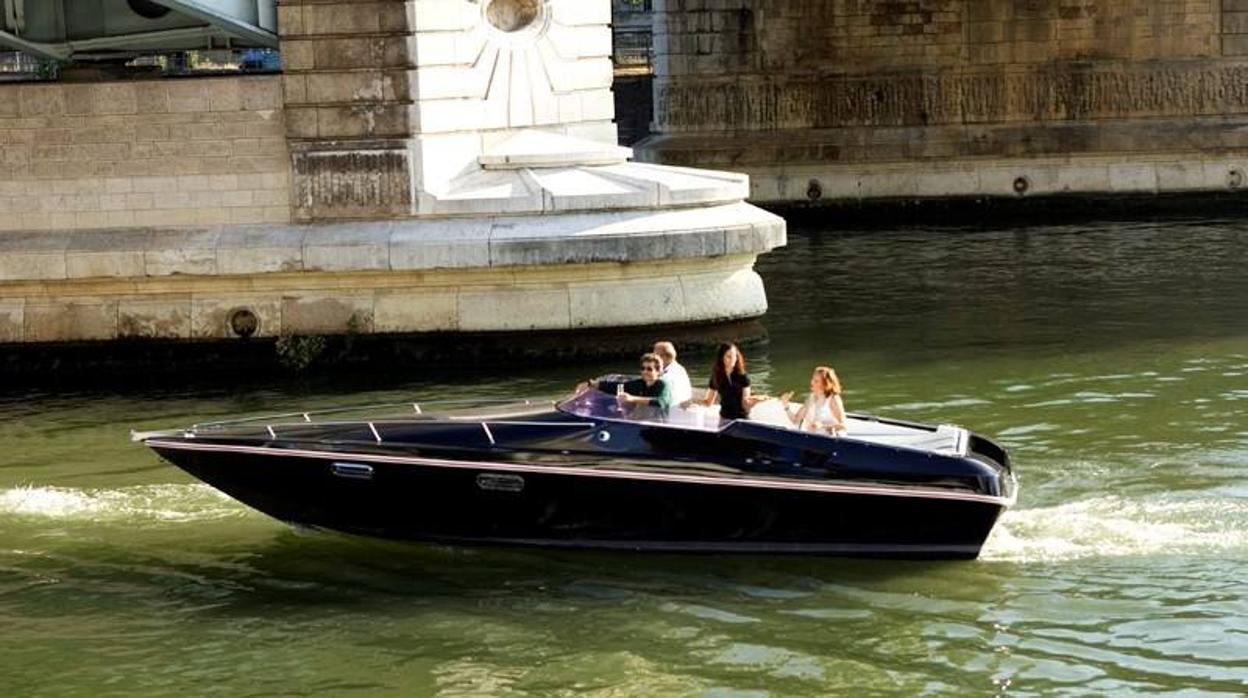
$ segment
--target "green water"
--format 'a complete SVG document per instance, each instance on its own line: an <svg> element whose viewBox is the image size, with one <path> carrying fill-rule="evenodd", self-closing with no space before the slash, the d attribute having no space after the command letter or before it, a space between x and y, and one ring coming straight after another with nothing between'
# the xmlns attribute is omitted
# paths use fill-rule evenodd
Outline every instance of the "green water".
<svg viewBox="0 0 1248 698"><path fill-rule="evenodd" d="M789 247L759 261L771 298L768 342L747 349L754 381L768 389L802 388L813 364L831 363L843 377L850 409L929 421L952 421L1000 438L1016 460L1022 489L1019 505L1004 517L977 562L937 563L764 558L639 556L404 545L293 531L220 496L127 441L127 430L180 425L217 416L440 396L489 394L501 380L519 395L552 395L587 373L621 366L536 366L512 375L444 376L398 384L379 374L348 392L341 381L277 382L262 386L77 393L0 392L0 696L201 695L437 695L754 696L861 694L1077 695L1169 692L1242 695L1248 688L1248 222L1165 221L999 229L824 230L794 224ZM695 377L704 377L707 355L684 356Z"/></svg>

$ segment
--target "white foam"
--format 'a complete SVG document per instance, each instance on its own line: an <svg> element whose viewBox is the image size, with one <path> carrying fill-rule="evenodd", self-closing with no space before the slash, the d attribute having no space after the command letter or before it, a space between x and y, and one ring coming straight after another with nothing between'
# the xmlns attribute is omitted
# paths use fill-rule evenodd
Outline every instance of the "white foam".
<svg viewBox="0 0 1248 698"><path fill-rule="evenodd" d="M1127 500L1120 497L1106 496L1050 507L1009 511L1000 520L984 546L981 558L992 560L1024 562L1168 554L1193 554L1248 550L1248 501L1241 499L1194 499L1167 501L1144 498Z"/></svg>
<svg viewBox="0 0 1248 698"><path fill-rule="evenodd" d="M243 506L207 485L163 484L99 490L53 487L21 487L0 491L0 516L26 517L104 522L129 520L192 521L238 516L247 510Z"/></svg>

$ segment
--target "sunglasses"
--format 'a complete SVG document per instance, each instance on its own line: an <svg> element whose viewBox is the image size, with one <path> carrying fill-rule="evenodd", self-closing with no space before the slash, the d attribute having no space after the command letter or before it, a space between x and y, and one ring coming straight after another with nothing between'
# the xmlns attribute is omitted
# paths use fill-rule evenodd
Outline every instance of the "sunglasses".
<svg viewBox="0 0 1248 698"><path fill-rule="evenodd" d="M659 371L658 367L651 365L644 365L640 367L640 371Z"/></svg>

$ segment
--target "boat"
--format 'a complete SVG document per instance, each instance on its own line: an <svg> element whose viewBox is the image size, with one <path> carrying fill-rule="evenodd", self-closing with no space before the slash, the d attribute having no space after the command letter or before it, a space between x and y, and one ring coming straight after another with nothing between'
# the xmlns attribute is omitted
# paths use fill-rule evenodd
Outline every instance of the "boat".
<svg viewBox="0 0 1248 698"><path fill-rule="evenodd" d="M846 435L803 432L776 418L777 401L751 412L751 419L721 420L713 409L633 410L602 390L591 389L562 399L491 405L441 405L439 410L420 403L301 413L199 424L183 429L132 434L171 464L249 506L290 524L368 536L459 544L496 544L647 551L974 559L1001 513L1016 501L1017 485L1006 451L988 438L954 425L931 425L854 413L848 415ZM600 387L625 377L604 376Z"/></svg>

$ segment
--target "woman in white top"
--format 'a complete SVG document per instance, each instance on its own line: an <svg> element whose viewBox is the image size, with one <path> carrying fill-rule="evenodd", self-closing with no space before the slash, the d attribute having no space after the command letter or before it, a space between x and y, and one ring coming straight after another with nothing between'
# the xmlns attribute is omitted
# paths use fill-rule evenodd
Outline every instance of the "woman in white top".
<svg viewBox="0 0 1248 698"><path fill-rule="evenodd" d="M842 389L839 379L833 368L820 366L813 371L810 382L811 394L795 415L790 415L790 420L803 431L821 432L825 431L838 436L846 433L846 415L841 395ZM793 392L789 392L780 397L786 406L786 414L789 414L787 407Z"/></svg>

